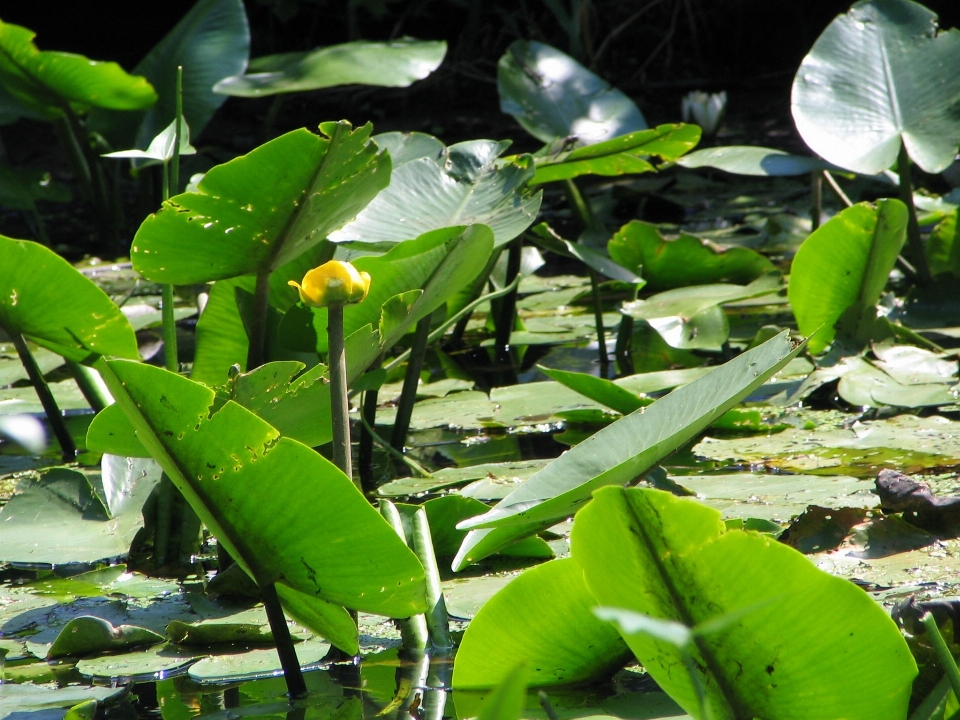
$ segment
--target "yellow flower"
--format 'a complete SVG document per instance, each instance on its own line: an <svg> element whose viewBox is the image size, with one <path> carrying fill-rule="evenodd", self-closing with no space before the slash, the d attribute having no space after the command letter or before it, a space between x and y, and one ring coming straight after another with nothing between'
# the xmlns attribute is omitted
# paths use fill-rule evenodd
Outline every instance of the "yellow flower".
<svg viewBox="0 0 960 720"><path fill-rule="evenodd" d="M367 272L358 272L352 263L332 260L307 272L303 279L302 285L294 281L287 281L289 285L297 288L303 303L310 306L320 308L335 305L358 303L365 298L369 290L371 279Z"/></svg>

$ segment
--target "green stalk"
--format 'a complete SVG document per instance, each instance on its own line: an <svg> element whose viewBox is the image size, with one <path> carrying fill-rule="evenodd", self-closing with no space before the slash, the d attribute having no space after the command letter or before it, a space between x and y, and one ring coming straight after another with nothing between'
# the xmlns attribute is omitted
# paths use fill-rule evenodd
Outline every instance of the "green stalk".
<svg viewBox="0 0 960 720"><path fill-rule="evenodd" d="M181 137L182 133L183 107L182 98L183 70L182 66L178 66L177 70L176 87L176 115L175 140L172 159L170 169L170 185L174 194L179 194L179 169Z"/></svg>
<svg viewBox="0 0 960 720"><path fill-rule="evenodd" d="M444 720L447 696L449 691L452 673L452 662L442 661L447 655L440 653L433 653L427 678L422 705L423 709L422 716L423 720Z"/></svg>
<svg viewBox="0 0 960 720"><path fill-rule="evenodd" d="M349 408L347 396L347 374L344 341L343 304L333 304L328 307L328 365L330 377L333 442L333 461L356 486L362 493L362 488L358 480L353 477L351 447Z"/></svg>
<svg viewBox="0 0 960 720"><path fill-rule="evenodd" d="M542 709L543 709L549 720L559 720L559 717L550 700L548 695L542 690L538 690L538 699Z"/></svg>
<svg viewBox="0 0 960 720"><path fill-rule="evenodd" d="M100 375L93 369L84 365L68 360L66 364L77 383L81 392L94 411L98 413L113 402L113 398Z"/></svg>
<svg viewBox="0 0 960 720"><path fill-rule="evenodd" d="M17 332L11 332L10 335L20 359L35 390L61 448L63 462L73 462L76 458L77 450L72 437L66 425L62 414L23 336Z"/></svg>
<svg viewBox="0 0 960 720"><path fill-rule="evenodd" d="M35 204L31 201L31 208L29 212L36 225L37 236L40 243L48 247L52 246L47 232L46 227L41 215L37 209Z"/></svg>
<svg viewBox="0 0 960 720"><path fill-rule="evenodd" d="M954 658L941 634L935 618L931 613L927 612L922 616L921 620L946 676L950 683L956 697L960 699L960 671Z"/></svg>
<svg viewBox="0 0 960 720"><path fill-rule="evenodd" d="M820 226L820 220L822 212L822 184L823 176L820 170L810 172L811 188L811 223L812 231L817 230Z"/></svg>
<svg viewBox="0 0 960 720"><path fill-rule="evenodd" d="M260 587L261 596L280 659L290 698L294 699L306 697L307 691L300 666L280 601L273 583L269 583Z"/></svg>
<svg viewBox="0 0 960 720"><path fill-rule="evenodd" d="M254 294L252 316L250 326L249 344L246 370L251 371L264 364L265 360L267 323L269 312L269 285L270 271L266 270L258 273L256 277L256 284Z"/></svg>
<svg viewBox="0 0 960 720"><path fill-rule="evenodd" d="M911 249L912 263L916 269L921 285L928 285L932 279L922 240L915 205L913 199L913 191L911 173L911 162L905 146L902 142L898 160L900 199L908 207L908 224L907 231L908 243Z"/></svg>
<svg viewBox="0 0 960 720"><path fill-rule="evenodd" d="M82 160L81 171L89 188L94 207L107 238L114 246L119 243L119 228L117 224L117 214L111 194L107 189L100 158L86 140L86 132L79 117L67 106L64 110L66 121L65 125L70 137L71 144Z"/></svg>
<svg viewBox="0 0 960 720"><path fill-rule="evenodd" d="M440 576L429 523L425 509L420 506L414 515L412 525L412 541L413 549L424 568L426 580L426 597L428 608L425 618L432 646L437 649L448 650L454 648L449 631L449 619L442 590Z"/></svg>
<svg viewBox="0 0 960 720"><path fill-rule="evenodd" d="M598 356L601 368L601 376L606 379L608 374L609 360L606 345L606 338L602 315L602 302L599 289L599 276L593 269L589 268L592 298L598 344ZM585 231L593 221L593 213L588 203L579 190L572 178L564 181L565 190L570 203L580 220Z"/></svg>
<svg viewBox="0 0 960 720"><path fill-rule="evenodd" d="M429 315L418 320L411 348L411 352L397 409L391 439L391 446L402 453L404 447L416 397L420 374L423 364L429 336L431 316Z"/></svg>
<svg viewBox="0 0 960 720"><path fill-rule="evenodd" d="M427 623L424 615L420 614L407 618L397 620L400 630L404 649L411 651L421 651L426 648L429 637ZM382 516L406 544L408 541L401 516L394 503L384 498L379 500L379 510Z"/></svg>

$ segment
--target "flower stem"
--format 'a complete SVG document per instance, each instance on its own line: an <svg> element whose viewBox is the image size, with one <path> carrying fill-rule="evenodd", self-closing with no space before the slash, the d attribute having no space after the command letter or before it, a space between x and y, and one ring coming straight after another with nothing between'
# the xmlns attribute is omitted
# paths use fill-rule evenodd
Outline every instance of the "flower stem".
<svg viewBox="0 0 960 720"><path fill-rule="evenodd" d="M349 408L347 396L347 377L344 341L343 304L333 304L328 307L328 362L331 390L331 409L333 440L333 461L356 486L362 493L362 488L357 480L353 478L352 465Z"/></svg>
<svg viewBox="0 0 960 720"><path fill-rule="evenodd" d="M61 448L63 462L73 462L76 458L77 450L72 437L66 425L61 411L22 335L11 331L11 337L20 359L35 390Z"/></svg>
<svg viewBox="0 0 960 720"><path fill-rule="evenodd" d="M176 116L175 139L172 159L170 165L170 185L173 194L179 194L179 167L183 114L182 90L183 80L183 66L177 66L176 91Z"/></svg>
<svg viewBox="0 0 960 720"><path fill-rule="evenodd" d="M174 310L174 295L173 286L165 283L162 287L162 304L161 308L164 357L164 363L167 370L175 373L179 372L178 351Z"/></svg>

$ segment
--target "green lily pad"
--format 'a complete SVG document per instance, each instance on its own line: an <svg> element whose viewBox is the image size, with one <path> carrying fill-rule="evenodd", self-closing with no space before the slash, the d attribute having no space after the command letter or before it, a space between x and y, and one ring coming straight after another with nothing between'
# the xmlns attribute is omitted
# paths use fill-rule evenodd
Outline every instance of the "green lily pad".
<svg viewBox="0 0 960 720"><path fill-rule="evenodd" d="M721 439L706 437L692 449L694 454L712 459L750 464L761 463L791 471L830 475L847 472L858 476L874 476L881 468L893 466L905 473L914 472L927 468L960 464L960 423L937 416L923 418L907 415L901 415L894 418L857 423L849 429L819 428L811 430L790 429L772 436Z"/></svg>
<svg viewBox="0 0 960 720"><path fill-rule="evenodd" d="M233 682L258 678L275 676L282 670L276 648L251 650L228 654L211 655L201 660L189 668L188 674L191 679L202 684L211 683ZM330 644L318 638L296 645L297 656L302 668L316 667L330 650Z"/></svg>
<svg viewBox="0 0 960 720"><path fill-rule="evenodd" d="M168 674L181 669L200 658L202 654L167 643L129 653L109 654L93 657L84 657L77 662L76 669L82 675L98 679L121 680L136 679L141 681L149 679L158 679Z"/></svg>
<svg viewBox="0 0 960 720"><path fill-rule="evenodd" d="M0 395L0 414L6 415L27 414L40 414L45 413L33 386L5 388ZM71 410L89 410L89 405L73 378L48 384L58 406L62 411Z"/></svg>
<svg viewBox="0 0 960 720"><path fill-rule="evenodd" d="M89 687L71 686L60 688L24 683L26 684L4 684L2 694L3 713L8 717L21 715L34 720L62 720L69 709L78 705L92 700L105 703L119 700L127 694L127 687Z"/></svg>

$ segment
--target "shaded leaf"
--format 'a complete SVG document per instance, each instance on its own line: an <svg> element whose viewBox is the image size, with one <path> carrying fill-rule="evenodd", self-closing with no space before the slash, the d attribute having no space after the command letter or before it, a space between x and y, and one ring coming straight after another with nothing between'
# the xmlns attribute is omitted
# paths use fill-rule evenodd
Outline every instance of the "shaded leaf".
<svg viewBox="0 0 960 720"><path fill-rule="evenodd" d="M432 73L442 62L447 49L445 41L422 41L411 38L403 38L386 42L357 41L320 48L305 52L293 52L259 57L251 60L246 74L223 78L212 87L217 94L243 97L258 97L283 93L306 91L351 84L391 87L406 87Z"/></svg>
<svg viewBox="0 0 960 720"><path fill-rule="evenodd" d="M525 662L520 662L512 669L508 671L501 682L485 700L479 711L478 720L519 720L526 703L527 680L529 673Z"/></svg>
<svg viewBox="0 0 960 720"><path fill-rule="evenodd" d="M793 155L781 150L752 146L725 146L698 150L676 160L677 164L687 168L710 167L741 175L776 177L804 175L814 171L835 169L832 165L816 158Z"/></svg>
<svg viewBox="0 0 960 720"><path fill-rule="evenodd" d="M533 136L546 143L558 138L573 136L584 144L593 144L649 127L639 109L627 96L559 50L539 42L516 40L498 62L498 89L502 111L513 116Z"/></svg>
<svg viewBox="0 0 960 720"><path fill-rule="evenodd" d="M32 41L36 34L27 28L0 21L0 80L10 94L29 108L52 120L74 107L82 111L92 106L122 110L146 109L156 102L157 96L152 86L145 78L129 75L117 63L92 61L83 56L70 53L38 50Z"/></svg>
<svg viewBox="0 0 960 720"><path fill-rule="evenodd" d="M214 84L223 78L243 72L249 56L250 34L245 10L241 0L198 0L176 25L147 54L134 69L134 73L145 76L160 95L157 104L146 113L115 113L96 111L90 117L90 127L108 138L114 147L133 147L144 148L175 118L177 66L183 66L183 115L197 138L201 135L209 120L227 98L212 91Z"/></svg>

